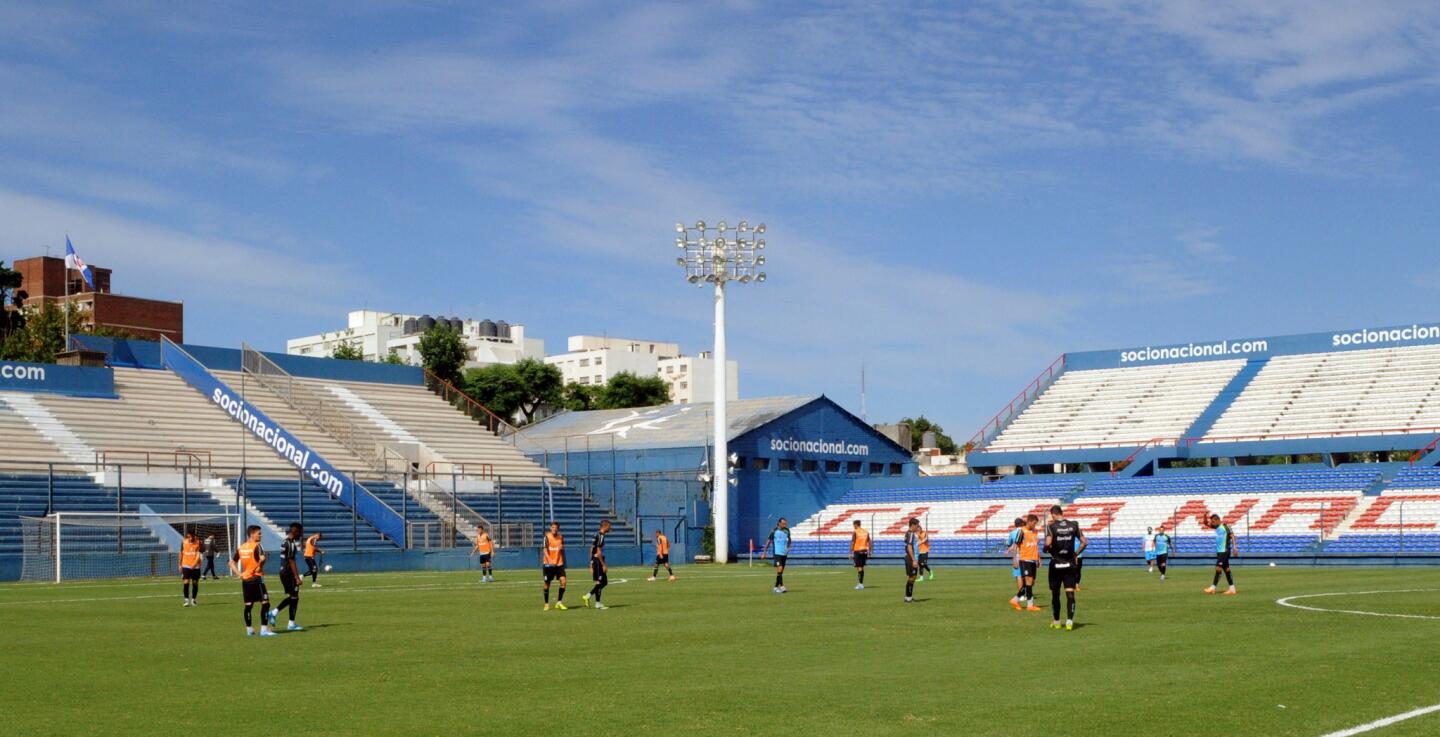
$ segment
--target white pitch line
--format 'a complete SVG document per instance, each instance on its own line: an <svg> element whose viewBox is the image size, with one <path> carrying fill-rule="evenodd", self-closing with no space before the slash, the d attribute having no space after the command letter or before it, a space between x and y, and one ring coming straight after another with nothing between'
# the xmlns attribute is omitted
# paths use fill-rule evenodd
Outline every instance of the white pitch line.
<svg viewBox="0 0 1440 737"><path fill-rule="evenodd" d="M1440 704L1437 704L1381 719L1347 729L1326 734L1321 737L1350 737L1385 727L1417 717L1436 712L1440 712Z"/></svg>
<svg viewBox="0 0 1440 737"><path fill-rule="evenodd" d="M1298 609L1319 612L1408 619L1433 620L1440 620L1440 616L1378 612L1364 610L1330 609L1292 603L1297 600L1340 596L1357 596L1387 594L1397 594L1440 591L1440 589L1406 589L1404 590L1387 590L1344 592L1332 592L1291 596L1277 599L1276 603L1281 606Z"/></svg>

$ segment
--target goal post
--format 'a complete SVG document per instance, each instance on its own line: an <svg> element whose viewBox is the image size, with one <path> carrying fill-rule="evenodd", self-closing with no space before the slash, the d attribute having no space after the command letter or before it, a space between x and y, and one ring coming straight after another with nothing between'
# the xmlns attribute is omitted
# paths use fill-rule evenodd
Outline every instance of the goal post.
<svg viewBox="0 0 1440 737"><path fill-rule="evenodd" d="M217 574L228 575L227 562L241 538L238 514L193 514L145 512L58 512L42 517L21 517L22 539L22 563L21 580L60 582L70 580L178 575L181 544L186 531L194 531L203 543L209 541L215 553Z"/></svg>

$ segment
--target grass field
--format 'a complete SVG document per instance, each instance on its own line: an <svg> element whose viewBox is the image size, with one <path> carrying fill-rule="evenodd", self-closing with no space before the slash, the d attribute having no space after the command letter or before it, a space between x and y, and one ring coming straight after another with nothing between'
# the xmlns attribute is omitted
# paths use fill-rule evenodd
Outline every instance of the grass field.
<svg viewBox="0 0 1440 737"><path fill-rule="evenodd" d="M1209 570L1177 568L1163 585L1140 569L1087 569L1075 632L1052 632L1045 613L1016 613L1005 605L1011 583L1004 569L939 569L936 580L917 586L917 604L902 605L903 576L897 568L871 568L866 592L852 591L853 573L841 568L791 568L786 577L791 594L773 595L768 568L681 568L678 583L646 583L647 570L614 570L605 613L578 608L589 581L572 581L565 612L542 612L536 572L499 571L500 582L481 586L473 573L334 574L306 592L300 618L309 631L265 639L243 637L237 583L205 583L198 609L181 609L179 582L149 580L0 587L4 733L16 735L653 735L1227 735L1320 735L1439 702L1440 618L1393 618L1279 607L1276 599L1296 595L1410 589L1410 593L1350 595L1297 600L1303 606L1440 617L1440 569L1237 569L1240 597L1204 596ZM1374 731L1382 737L1440 735L1440 712Z"/></svg>

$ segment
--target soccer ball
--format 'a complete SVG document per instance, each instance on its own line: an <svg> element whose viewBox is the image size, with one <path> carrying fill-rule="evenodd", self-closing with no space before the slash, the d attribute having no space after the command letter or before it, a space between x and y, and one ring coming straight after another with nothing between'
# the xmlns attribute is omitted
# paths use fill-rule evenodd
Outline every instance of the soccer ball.
<svg viewBox="0 0 1440 737"><path fill-rule="evenodd" d="M324 571L328 573L329 572L333 571L333 566L328 564L324 566Z"/></svg>

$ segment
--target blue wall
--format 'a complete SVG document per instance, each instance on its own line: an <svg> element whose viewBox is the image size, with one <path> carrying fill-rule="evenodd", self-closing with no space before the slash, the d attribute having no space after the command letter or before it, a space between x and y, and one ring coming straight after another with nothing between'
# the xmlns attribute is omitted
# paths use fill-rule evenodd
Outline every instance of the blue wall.
<svg viewBox="0 0 1440 737"><path fill-rule="evenodd" d="M113 370L108 367L65 366L52 364L39 364L9 361L0 361L0 390L10 391L51 393L82 397L105 398L115 398Z"/></svg>
<svg viewBox="0 0 1440 737"><path fill-rule="evenodd" d="M780 516L798 523L850 490L855 483L870 477L870 463L881 464L887 472L892 464L901 464L903 474L914 479L915 471L909 453L827 398L822 397L731 440L729 450L741 458L740 467L731 474L738 481L730 496L731 550L743 557L752 538L759 547ZM642 489L637 510L633 474L669 472L682 481L696 478L704 467L709 447L625 449L622 441L613 454L607 441L593 443L590 451L531 455L559 475L568 471L572 482L583 488L588 484L592 495L606 507L614 497L617 515L631 519L642 518L644 538L651 539L655 525L649 518L686 516L692 529L682 540L675 540L675 559L700 553L702 529L711 517L705 491L699 484L640 477ZM823 447L776 450L794 441L824 443ZM849 474L847 464L853 461L862 463L862 474ZM840 473L826 472L826 461L840 462ZM766 470L755 469L755 459L766 459ZM782 460L793 463L793 470L780 470ZM806 461L815 462L815 471L804 471ZM620 477L613 487L608 475L613 472ZM856 446L863 446L868 453L856 455Z"/></svg>
<svg viewBox="0 0 1440 737"><path fill-rule="evenodd" d="M265 355L286 371L297 377L349 381L414 385L424 385L424 371L420 367L289 355L281 353L264 352ZM74 339L81 347L106 353L110 366L133 368L164 369L158 342L116 339L91 336L79 336ZM242 351L237 349L185 344L181 346L209 370L240 371Z"/></svg>

